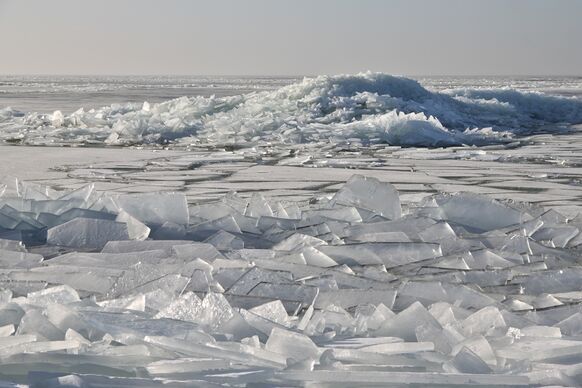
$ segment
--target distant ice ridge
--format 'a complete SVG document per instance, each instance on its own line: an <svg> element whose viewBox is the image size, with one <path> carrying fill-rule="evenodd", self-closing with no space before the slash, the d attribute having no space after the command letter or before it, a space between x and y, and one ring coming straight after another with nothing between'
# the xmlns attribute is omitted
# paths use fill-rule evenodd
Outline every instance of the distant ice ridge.
<svg viewBox="0 0 582 388"><path fill-rule="evenodd" d="M81 109L69 115L57 111L51 114L21 113L6 109L0 111L0 135L3 140L13 142L55 144L64 143L134 144L138 143L217 144L235 144L242 147L265 143L286 143L339 142L354 139L364 143L383 143L406 146L433 146L467 144L485 144L507 141L516 135L526 135L535 131L558 131L564 126L582 122L582 101L575 98L557 97L534 92L521 92L509 89L462 89L433 92L427 90L414 80L377 73L368 72L355 75L325 76L310 78L274 91L266 91L231 97L184 97L157 104L136 104L114 105L95 110L85 111Z"/></svg>
<svg viewBox="0 0 582 388"><path fill-rule="evenodd" d="M0 188L0 386L37 387L105 387L288 386L323 385L342 387L387 385L516 387L521 386L581 386L582 374L578 361L582 356L582 268L580 264L582 216L567 215L526 204L500 201L473 194L435 195L402 207L399 194L391 184L355 174L334 195L303 203L273 202L256 193L249 199L232 193L216 201L188 207L183 194L110 195L95 192L91 184L68 192L9 179Z"/></svg>

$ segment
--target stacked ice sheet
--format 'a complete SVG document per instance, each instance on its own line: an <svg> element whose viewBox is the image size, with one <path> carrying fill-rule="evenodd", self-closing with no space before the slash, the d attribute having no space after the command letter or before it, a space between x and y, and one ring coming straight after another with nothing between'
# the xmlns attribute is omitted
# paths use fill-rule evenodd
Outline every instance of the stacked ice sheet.
<svg viewBox="0 0 582 388"><path fill-rule="evenodd" d="M456 386L582 385L582 287L578 248L582 242L580 216L569 219L554 211L467 194L433 196L415 205L402 208L397 191L390 184L355 175L332 198L321 198L310 203L273 203L256 194L247 200L233 193L216 202L188 207L183 194L160 194L112 196L96 193L90 185L68 193L12 180L0 188L0 371L0 385L23 384L46 387L116 386L169 387L236 385L296 386L312 383L337 386L406 384Z"/></svg>

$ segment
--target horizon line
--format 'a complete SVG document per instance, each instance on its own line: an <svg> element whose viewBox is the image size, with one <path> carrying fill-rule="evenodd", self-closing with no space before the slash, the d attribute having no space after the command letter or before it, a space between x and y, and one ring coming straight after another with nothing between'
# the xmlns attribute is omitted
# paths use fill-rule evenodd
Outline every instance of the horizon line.
<svg viewBox="0 0 582 388"><path fill-rule="evenodd" d="M333 73L309 74L233 74L222 74L168 73L147 73L142 74L128 73L29 73L0 73L0 77L24 76L59 77L218 77L233 78L237 77L256 78L293 78L325 76L342 75L351 75L365 73L368 71L361 71L350 73L343 72ZM381 73L395 76L412 77L582 77L582 73L578 74L546 73L548 74L527 73L523 74L499 73L481 74L477 73L459 74L447 74L443 73L431 74L427 74L413 73L409 74L403 73L393 73L377 71L372 71L372 73Z"/></svg>

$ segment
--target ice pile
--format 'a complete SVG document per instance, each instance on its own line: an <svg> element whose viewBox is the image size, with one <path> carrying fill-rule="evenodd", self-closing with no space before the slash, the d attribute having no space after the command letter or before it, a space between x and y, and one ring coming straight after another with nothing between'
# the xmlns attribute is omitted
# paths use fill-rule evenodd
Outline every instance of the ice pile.
<svg viewBox="0 0 582 388"><path fill-rule="evenodd" d="M367 73L354 75L320 76L274 90L229 97L183 97L158 104L116 104L87 112L82 108L67 116L56 110L53 114L23 113L8 109L0 110L0 138L5 141L32 144L50 144L79 143L121 145L140 143L156 143L184 145L197 144L233 144L244 147L267 143L283 143L288 144L330 142L334 143L356 139L364 143L385 143L404 146L440 146L464 144L486 144L506 141L515 135L523 135L538 131L556 131L563 127L582 122L582 103L579 99L552 96L534 92L521 92L510 89L462 89L433 92L426 89L414 80L377 73Z"/></svg>
<svg viewBox="0 0 582 388"><path fill-rule="evenodd" d="M472 194L434 195L414 204L403 205L392 185L356 174L335 195L303 203L270 202L257 193L247 199L233 193L216 202L188 206L183 195L169 193L116 196L96 193L91 185L65 193L11 179L0 190L0 329L0 385L23 384L33 387L137 386L141 387L242 386L290 386L316 384L350 387L357 385L484 386L560 385L575 386L582 384L582 269L579 265L582 219L521 203L503 202Z"/></svg>

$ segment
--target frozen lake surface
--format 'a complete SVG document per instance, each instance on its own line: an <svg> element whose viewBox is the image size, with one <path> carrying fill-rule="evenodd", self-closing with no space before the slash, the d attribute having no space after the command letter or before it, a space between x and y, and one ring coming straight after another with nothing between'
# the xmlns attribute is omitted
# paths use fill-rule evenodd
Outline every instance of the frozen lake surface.
<svg viewBox="0 0 582 388"><path fill-rule="evenodd" d="M80 101L104 90L122 96L132 88L130 80L78 80L72 81L20 80L44 106L31 99L19 107L6 95L16 111L48 113L5 116L0 132L24 135L0 150L0 210L0 385L12 386L258 386L404 386L578 386L582 384L581 258L582 240L582 133L578 124L580 86L577 79L440 78L420 79L422 86L390 77L367 74L293 85L294 79L231 80L226 81L164 80L135 80L138 108L114 113L102 109L104 123L96 128L73 123L67 103L55 108L44 93L55 93L72 103L77 92ZM163 98L167 86L184 91L180 85L223 89L222 96L257 90L210 120L203 115L196 133L164 142L129 139L130 132L119 131L116 141L104 144L116 122L139 123L139 132L157 122L154 93ZM450 147L404 147L370 137L395 130L423 141L445 141ZM207 100L173 101L174 119L185 120ZM216 137L222 124L236 130L240 142L227 144ZM492 130L467 132L453 125L469 121L493 124ZM298 120L294 137L280 127ZM252 136L235 125L264 128ZM32 147L21 144L65 144L69 147ZM437 113L438 126L420 111ZM87 107L106 106L98 95ZM320 110L324 93L330 106ZM390 114L392 108L414 117ZM141 103L147 99L153 103L147 110ZM280 131L276 142L268 131ZM263 103L284 96L266 108ZM291 103L292 90L301 96ZM456 143L473 139L471 146ZM62 120L51 110L63 111Z"/></svg>

